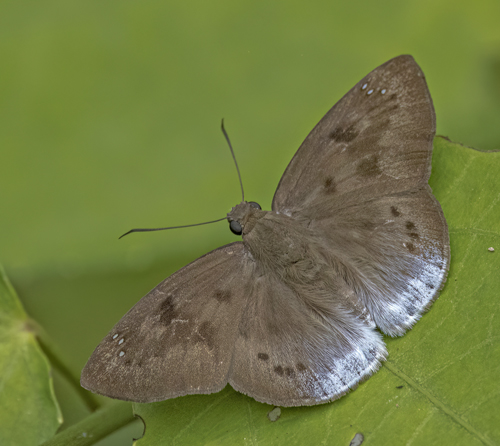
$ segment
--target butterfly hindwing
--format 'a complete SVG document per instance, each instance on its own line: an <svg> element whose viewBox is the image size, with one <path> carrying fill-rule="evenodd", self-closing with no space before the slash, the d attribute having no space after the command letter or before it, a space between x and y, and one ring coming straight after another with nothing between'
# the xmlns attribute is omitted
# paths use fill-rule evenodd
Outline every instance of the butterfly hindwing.
<svg viewBox="0 0 500 446"><path fill-rule="evenodd" d="M324 234L324 239L334 253L347 267L350 273L347 277L347 281L368 310L378 327L385 333L393 336L402 334L412 327L437 296L440 289L446 280L450 256L447 224L439 204L432 194L429 185L413 191L378 198L366 203L355 205L339 210L329 217L317 219L310 223L310 227Z"/></svg>
<svg viewBox="0 0 500 446"><path fill-rule="evenodd" d="M318 308L306 293L298 294L291 288L271 274L257 278L252 285L253 292L244 310L236 343L229 382L234 389L251 396L258 401L281 406L296 406L320 404L339 398L378 369L381 361L385 359L386 349L380 335L374 331L372 324L357 317L349 306L343 306L340 298L329 299L328 312Z"/></svg>

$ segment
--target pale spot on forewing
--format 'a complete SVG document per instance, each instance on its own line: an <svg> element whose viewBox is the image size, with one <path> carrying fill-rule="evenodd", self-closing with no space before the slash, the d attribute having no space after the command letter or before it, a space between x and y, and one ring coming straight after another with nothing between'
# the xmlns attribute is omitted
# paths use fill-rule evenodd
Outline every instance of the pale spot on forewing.
<svg viewBox="0 0 500 446"><path fill-rule="evenodd" d="M120 351L119 356L122 357L126 354L125 353L124 351Z"/></svg>
<svg viewBox="0 0 500 446"><path fill-rule="evenodd" d="M112 338L113 340L117 338L118 336L118 334L115 334Z"/></svg>
<svg viewBox="0 0 500 446"><path fill-rule="evenodd" d="M385 94L386 93L386 89L382 89L381 92L381 94Z"/></svg>
<svg viewBox="0 0 500 446"><path fill-rule="evenodd" d="M124 338L123 338L117 343L120 345L124 342Z"/></svg>
<svg viewBox="0 0 500 446"><path fill-rule="evenodd" d="M396 180L399 180L400 178L400 176L398 175L392 174L387 170L385 170L384 173L388 176Z"/></svg>
<svg viewBox="0 0 500 446"><path fill-rule="evenodd" d="M368 91L367 94L367 95L371 95L372 94L374 90L372 89Z"/></svg>
<svg viewBox="0 0 500 446"><path fill-rule="evenodd" d="M366 89L368 84L366 83L360 88L363 90L365 90Z"/></svg>

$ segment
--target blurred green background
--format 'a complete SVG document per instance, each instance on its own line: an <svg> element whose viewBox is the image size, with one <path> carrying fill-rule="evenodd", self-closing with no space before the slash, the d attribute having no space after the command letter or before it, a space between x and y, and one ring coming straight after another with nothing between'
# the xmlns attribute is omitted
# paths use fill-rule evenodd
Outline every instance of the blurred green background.
<svg viewBox="0 0 500 446"><path fill-rule="evenodd" d="M0 6L0 258L30 314L43 325L78 371L102 337L142 295L178 268L210 250L235 240L224 222L202 227L147 234L134 234L118 241L118 236L131 228L181 225L220 218L241 199L236 172L219 126L223 116L240 165L247 198L269 209L275 187L298 146L324 113L364 75L390 58L406 52L413 55L425 73L437 112L437 133L482 150L500 149L500 1L461 2L457 0L357 2L310 1L306 2L99 1L71 2L48 0L44 2L4 1ZM61 380L56 383L67 425L84 416L86 412Z"/></svg>

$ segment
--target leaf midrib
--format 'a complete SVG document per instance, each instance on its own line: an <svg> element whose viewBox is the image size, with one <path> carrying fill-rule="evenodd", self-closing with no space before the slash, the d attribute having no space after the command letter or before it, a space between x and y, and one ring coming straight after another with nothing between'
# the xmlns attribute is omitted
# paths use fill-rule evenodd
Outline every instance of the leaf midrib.
<svg viewBox="0 0 500 446"><path fill-rule="evenodd" d="M384 367L396 376L405 381L410 386L426 397L435 407L443 412L450 417L457 423L468 431L485 445L490 446L496 446L493 442L483 434L474 428L471 424L466 421L441 401L425 388L396 367L393 362L387 361L383 363L383 367Z"/></svg>

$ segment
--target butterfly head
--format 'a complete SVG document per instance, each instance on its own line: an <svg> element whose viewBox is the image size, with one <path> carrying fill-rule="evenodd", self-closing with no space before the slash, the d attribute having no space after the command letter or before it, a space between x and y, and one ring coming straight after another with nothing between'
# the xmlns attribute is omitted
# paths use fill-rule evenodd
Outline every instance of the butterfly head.
<svg viewBox="0 0 500 446"><path fill-rule="evenodd" d="M261 210L261 206L255 202L246 202L244 201L232 208L232 210L227 215L227 219L229 223L231 231L236 235L246 235L253 227L253 223L260 218L264 216L266 212Z"/></svg>

